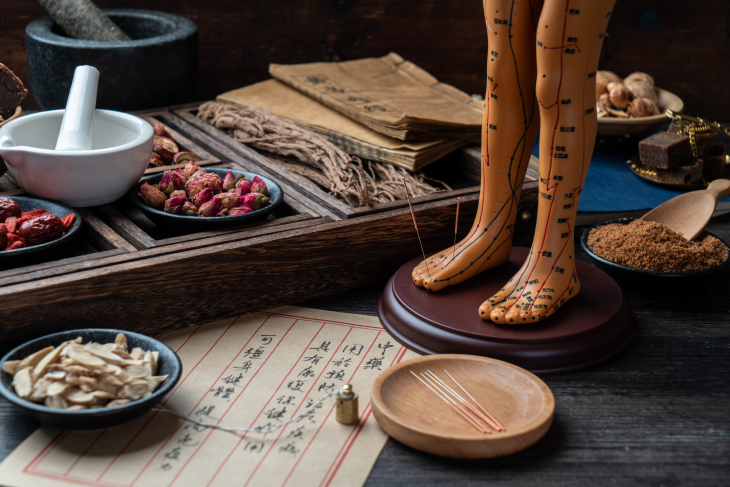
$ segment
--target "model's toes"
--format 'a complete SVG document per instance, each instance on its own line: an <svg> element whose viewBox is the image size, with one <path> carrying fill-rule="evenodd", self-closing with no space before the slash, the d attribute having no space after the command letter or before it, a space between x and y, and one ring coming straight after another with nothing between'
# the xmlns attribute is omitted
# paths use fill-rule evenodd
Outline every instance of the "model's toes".
<svg viewBox="0 0 730 487"><path fill-rule="evenodd" d="M422 275L418 272L414 270L412 274L412 277L415 284L420 287L423 287L424 283L424 279Z"/></svg>
<svg viewBox="0 0 730 487"><path fill-rule="evenodd" d="M445 279L437 279L435 275L431 275L431 276L424 279L424 287L431 291L438 291L444 288L449 282Z"/></svg>
<svg viewBox="0 0 730 487"><path fill-rule="evenodd" d="M500 324L506 324L506 315L508 311L507 306L503 303L496 305L492 310L490 314L490 319L494 322Z"/></svg>
<svg viewBox="0 0 730 487"><path fill-rule="evenodd" d="M513 325L522 323L522 318L520 315L520 310L513 307L509 309L509 311L505 314L504 319L504 324Z"/></svg>

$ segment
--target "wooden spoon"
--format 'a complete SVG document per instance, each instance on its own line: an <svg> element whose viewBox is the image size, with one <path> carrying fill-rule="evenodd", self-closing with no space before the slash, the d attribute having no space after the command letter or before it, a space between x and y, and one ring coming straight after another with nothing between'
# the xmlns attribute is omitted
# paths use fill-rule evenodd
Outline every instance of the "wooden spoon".
<svg viewBox="0 0 730 487"><path fill-rule="evenodd" d="M697 237L702 231L710 219L716 207L718 201L730 195L730 180L720 179L710 183L706 190L695 191L680 195L664 203L645 214L640 220L653 221L664 225L681 235L689 241Z"/></svg>

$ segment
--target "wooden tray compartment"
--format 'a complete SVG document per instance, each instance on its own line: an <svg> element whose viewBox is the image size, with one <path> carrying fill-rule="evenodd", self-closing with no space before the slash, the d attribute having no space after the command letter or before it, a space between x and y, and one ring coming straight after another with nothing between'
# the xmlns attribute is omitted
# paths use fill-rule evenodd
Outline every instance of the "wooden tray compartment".
<svg viewBox="0 0 730 487"><path fill-rule="evenodd" d="M405 262L421 253L406 200L354 209L328 195L325 191L195 117L198 104L146 112L139 115L170 127L181 148L190 149L219 166L235 167L262 174L277 181L287 194L280 210L269 220L237 228L179 234L156 227L124 198L115 203L82 210L86 226L71 255L47 256L47 261L0 271L0 350L52 330L80 327L108 326L149 333L159 333L211 320L323 296L374 282L381 282ZM412 198L426 252L452 245L456 199L460 195L459 239L469 231L478 202L479 151L468 147L432 168L450 174L456 190ZM520 215L536 214L537 184L528 173L518 211ZM531 239L535 220L518 218L514 242L524 245ZM4 177L0 179L0 194L19 194L23 192Z"/></svg>

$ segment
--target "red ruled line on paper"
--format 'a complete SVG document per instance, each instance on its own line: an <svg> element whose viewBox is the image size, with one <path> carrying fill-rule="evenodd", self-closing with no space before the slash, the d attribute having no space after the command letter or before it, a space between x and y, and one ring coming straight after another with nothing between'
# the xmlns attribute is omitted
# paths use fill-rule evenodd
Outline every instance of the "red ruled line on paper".
<svg viewBox="0 0 730 487"><path fill-rule="evenodd" d="M269 359L274 353L278 347L284 340L289 332L299 320L295 320L268 355L248 381L243 389L242 389L217 422L218 425L228 413L236 402L241 396L245 390L251 383L256 376L264 367ZM170 486L174 484L177 479L187 467L197 453L203 446L215 429L211 429L205 437L198 447L196 447L193 453L184 463L179 471L168 485ZM223 374L231 366L238 356L238 354L220 375L213 385L218 381ZM310 345L319 334L325 323L322 324L310 342Z"/></svg>
<svg viewBox="0 0 730 487"><path fill-rule="evenodd" d="M287 476L282 485L282 487L287 483L297 467L299 463L306 454L309 448L314 441L334 409L336 405L333 405L328 413L321 422L315 433L309 441ZM378 339L382 331L377 333L370 346L353 372L350 378L350 383L352 381L362 365L363 362Z"/></svg>
<svg viewBox="0 0 730 487"><path fill-rule="evenodd" d="M362 419L352 440L347 447L344 453L337 464L330 478L324 486L324 487L328 487L332 481L335 477L339 469L347 455L350 449L354 444L363 428L370 416L372 411L370 408L370 401L366 406L367 413L364 413Z"/></svg>
<svg viewBox="0 0 730 487"><path fill-rule="evenodd" d="M35 469L38 464L45 458L50 451L57 443L61 441L64 436L70 431L66 430L62 430L39 452L23 470L23 472L28 472L28 470L32 468Z"/></svg>
<svg viewBox="0 0 730 487"><path fill-rule="evenodd" d="M343 338L341 342L335 350L330 358L324 366L323 366L321 371L313 382L307 393L303 397L303 401L311 393L313 388L319 381L321 377L336 355L338 353L339 349L352 331L352 327L351 326L347 333ZM251 480L255 475L258 469L267 457L269 453L273 450L274 446L286 429L285 425L281 430L257 465L249 476L244 485L246 487ZM296 416L297 413L304 403L302 401L293 412L292 417ZM301 360L301 356L297 363L298 364Z"/></svg>
<svg viewBox="0 0 730 487"><path fill-rule="evenodd" d="M279 389L287 379L309 348L321 330L317 332L306 347L285 376L269 398L249 426L250 429L255 423L269 404L273 398L278 392ZM241 437L234 447L226 457L222 464L216 469L216 471L207 484L208 487L213 483L215 479L225 465L238 448L247 434L246 431ZM323 325L327 323L322 322Z"/></svg>

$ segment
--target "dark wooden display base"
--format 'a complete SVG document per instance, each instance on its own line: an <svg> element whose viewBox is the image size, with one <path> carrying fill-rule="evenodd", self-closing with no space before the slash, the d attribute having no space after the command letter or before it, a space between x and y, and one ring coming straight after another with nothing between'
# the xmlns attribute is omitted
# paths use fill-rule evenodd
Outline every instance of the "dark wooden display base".
<svg viewBox="0 0 730 487"><path fill-rule="evenodd" d="M479 306L498 291L517 272L527 256L529 249L514 247L509 261L498 268L484 272L466 282L433 293L414 285L411 276L412 270L423 258L416 258L403 265L389 280L378 306L378 316L385 329L400 343L422 354L449 353L462 353L486 356L506 361L536 373L555 373L581 369L604 361L617 354L626 347L634 336L635 322L628 302L620 288L608 275L588 264L577 261L577 269L582 288L579 295L566 303L552 316L544 321L527 325L505 326L481 319L478 314Z"/></svg>

